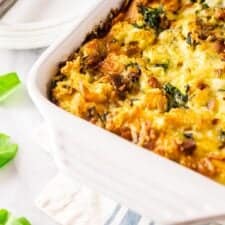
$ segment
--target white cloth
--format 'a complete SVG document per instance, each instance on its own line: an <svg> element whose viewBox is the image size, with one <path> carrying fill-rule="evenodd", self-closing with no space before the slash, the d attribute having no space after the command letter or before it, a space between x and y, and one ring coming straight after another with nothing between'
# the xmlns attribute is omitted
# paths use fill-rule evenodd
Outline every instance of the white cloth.
<svg viewBox="0 0 225 225"><path fill-rule="evenodd" d="M63 174L59 174L50 182L44 190L36 201L37 206L44 212L54 220L58 223L62 225L99 225L103 224L109 218L113 211L116 206L116 203L100 195L80 184L76 183L67 177Z"/></svg>

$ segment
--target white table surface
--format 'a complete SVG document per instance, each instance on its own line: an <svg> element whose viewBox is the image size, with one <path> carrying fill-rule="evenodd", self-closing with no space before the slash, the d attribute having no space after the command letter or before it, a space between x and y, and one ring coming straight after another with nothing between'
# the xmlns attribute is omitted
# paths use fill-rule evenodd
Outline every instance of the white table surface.
<svg viewBox="0 0 225 225"><path fill-rule="evenodd" d="M15 71L19 74L23 84L17 91L4 102L0 104L0 132L10 135L15 143L18 143L19 147L18 155L13 162L9 164L4 168L0 170L0 208L6 208L13 212L15 215L28 217L32 224L33 225L38 225L42 224L47 225L52 225L54 224L50 219L37 209L34 204L34 200L52 177L58 172L50 155L41 149L41 147L32 140L33 130L43 121L28 95L25 85L29 70L34 62L43 50L19 51L9 51L0 49L0 74L6 73L11 71Z"/></svg>

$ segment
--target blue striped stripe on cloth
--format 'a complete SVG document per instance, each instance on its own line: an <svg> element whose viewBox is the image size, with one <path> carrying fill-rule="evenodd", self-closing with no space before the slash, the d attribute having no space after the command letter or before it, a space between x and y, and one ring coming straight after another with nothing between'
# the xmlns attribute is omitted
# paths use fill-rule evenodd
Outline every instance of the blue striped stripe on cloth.
<svg viewBox="0 0 225 225"><path fill-rule="evenodd" d="M104 225L152 225L156 224L152 221L150 222L148 221L140 215L132 210L128 209L125 208L118 204L113 211L111 215L105 223Z"/></svg>

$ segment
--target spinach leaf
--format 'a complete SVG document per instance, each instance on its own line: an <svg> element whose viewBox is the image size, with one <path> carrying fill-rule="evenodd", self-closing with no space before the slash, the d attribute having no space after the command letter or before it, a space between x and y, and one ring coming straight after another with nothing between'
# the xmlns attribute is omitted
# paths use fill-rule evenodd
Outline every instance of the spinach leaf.
<svg viewBox="0 0 225 225"><path fill-rule="evenodd" d="M18 146L15 144L10 143L10 137L4 134L1 134L0 132L0 168L7 164L10 161L15 157L17 152Z"/></svg>
<svg viewBox="0 0 225 225"><path fill-rule="evenodd" d="M136 28L141 29L145 27L145 25L143 24L133 23L132 25Z"/></svg>
<svg viewBox="0 0 225 225"><path fill-rule="evenodd" d="M222 143L225 143L225 131L221 130L223 131L220 131L220 133L219 138Z"/></svg>
<svg viewBox="0 0 225 225"><path fill-rule="evenodd" d="M221 130L219 134L219 140L220 142L219 149L221 149L225 148L225 131L223 130Z"/></svg>
<svg viewBox="0 0 225 225"><path fill-rule="evenodd" d="M167 111L169 111L173 108L184 107L186 107L186 105L188 101L188 96L187 91L189 90L186 90L186 94L184 94L176 87L169 83L166 83L163 88L165 93L166 93L167 99L168 100L167 107Z"/></svg>
<svg viewBox="0 0 225 225"><path fill-rule="evenodd" d="M169 63L158 63L154 65L157 67L160 67L164 69L165 72L169 67Z"/></svg>
<svg viewBox="0 0 225 225"><path fill-rule="evenodd" d="M15 218L8 210L4 209L0 209L0 225L31 225L31 224L25 217Z"/></svg>
<svg viewBox="0 0 225 225"><path fill-rule="evenodd" d="M192 47L195 48L199 43L195 40L192 38L192 34L190 31L187 35L186 39L186 43Z"/></svg>
<svg viewBox="0 0 225 225"><path fill-rule="evenodd" d="M203 4L202 5L202 9L208 9L209 7L209 5L205 3Z"/></svg>
<svg viewBox="0 0 225 225"><path fill-rule="evenodd" d="M145 25L156 30L157 31L161 30L160 29L161 20L161 16L164 12L162 8L161 7L157 8L151 8L140 5L139 8L139 14L140 12L143 16L144 21Z"/></svg>

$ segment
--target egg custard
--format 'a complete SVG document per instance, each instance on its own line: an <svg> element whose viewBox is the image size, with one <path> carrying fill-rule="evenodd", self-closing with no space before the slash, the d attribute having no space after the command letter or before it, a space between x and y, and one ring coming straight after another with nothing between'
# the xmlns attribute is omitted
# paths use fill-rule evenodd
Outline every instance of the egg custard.
<svg viewBox="0 0 225 225"><path fill-rule="evenodd" d="M91 34L87 38L80 48L64 63L60 65L60 70L52 79L50 94L51 100L60 107L71 113L127 139L138 145L150 150L194 170L219 182L225 184L225 14L224 1L184 0L134 0L126 3L120 11L111 13L107 22L99 27Z"/></svg>

